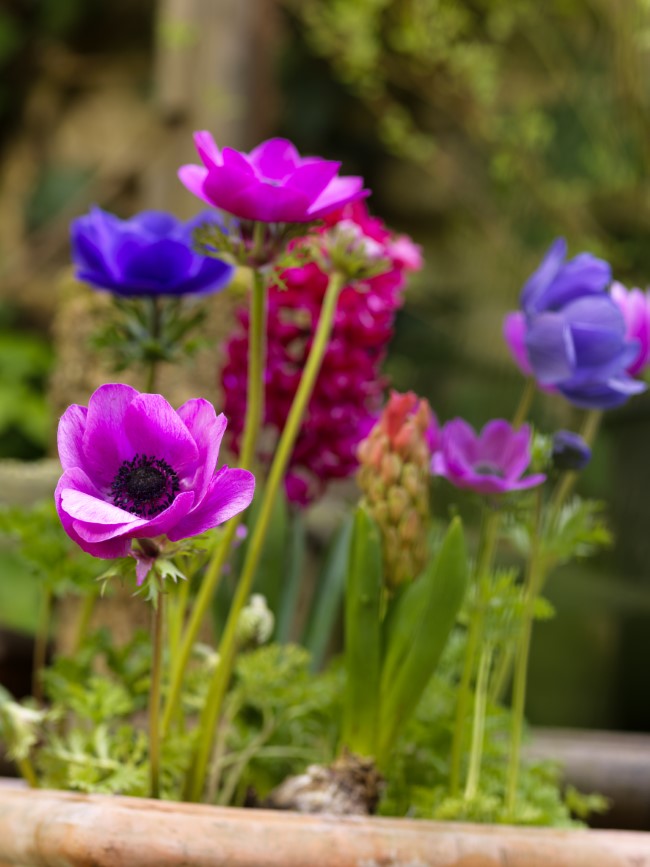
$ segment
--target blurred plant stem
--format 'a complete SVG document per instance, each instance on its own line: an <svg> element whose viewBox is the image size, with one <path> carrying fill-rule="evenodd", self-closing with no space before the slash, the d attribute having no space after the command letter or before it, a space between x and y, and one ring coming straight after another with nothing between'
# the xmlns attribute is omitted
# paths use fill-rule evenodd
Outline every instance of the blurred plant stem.
<svg viewBox="0 0 650 867"><path fill-rule="evenodd" d="M309 355L271 465L258 518L253 531L219 648L219 663L214 674L200 721L200 737L197 751L186 789L186 796L193 801L199 801L202 795L215 730L235 659L237 626L241 612L248 598L270 523L275 500L286 471L314 385L318 376L331 332L338 299L345 280L344 274L336 271L330 275L317 328Z"/></svg>
<svg viewBox="0 0 650 867"><path fill-rule="evenodd" d="M34 642L33 667L32 672L32 695L39 704L43 701L43 688L41 675L46 663L49 634L53 605L53 595L50 587L45 586L42 594L40 616Z"/></svg>
<svg viewBox="0 0 650 867"><path fill-rule="evenodd" d="M146 299L149 306L149 329L150 355L147 368L145 392L154 394L157 383L157 376L159 360L160 361L158 347L161 334L161 299L157 296L152 296Z"/></svg>
<svg viewBox="0 0 650 867"><path fill-rule="evenodd" d="M483 511L481 531L474 575L474 601L471 607L462 675L459 685L452 742L450 765L450 792L453 798L459 794L461 781L461 763L463 747L465 723L469 710L471 691L471 682L475 666L475 660L483 632L485 611L489 596L489 574L494 557L499 529L500 513L487 502ZM474 719L474 730L478 721Z"/></svg>
<svg viewBox="0 0 650 867"><path fill-rule="evenodd" d="M152 634L152 656L151 679L149 702L149 747L150 769L150 798L160 798L160 771L161 729L160 708L163 659L164 615L164 604L165 594L157 576L158 586L158 592L155 597L154 604Z"/></svg>
<svg viewBox="0 0 650 867"><path fill-rule="evenodd" d="M528 377L512 422L513 428L520 428L527 418L535 395L537 387L535 379L531 377Z"/></svg>

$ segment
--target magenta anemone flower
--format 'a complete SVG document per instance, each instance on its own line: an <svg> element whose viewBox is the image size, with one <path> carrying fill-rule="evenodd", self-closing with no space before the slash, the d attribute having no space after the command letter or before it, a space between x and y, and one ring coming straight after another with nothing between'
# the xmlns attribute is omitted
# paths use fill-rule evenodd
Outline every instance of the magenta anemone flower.
<svg viewBox="0 0 650 867"><path fill-rule="evenodd" d="M626 331L625 335L626 339L639 341L639 348L637 356L627 368L627 372L632 376L639 374L646 368L650 359L650 292L635 288L628 290L622 283L614 282L610 289L611 297L622 313L625 321Z"/></svg>
<svg viewBox="0 0 650 867"><path fill-rule="evenodd" d="M63 472L55 491L56 507L65 531L85 551L96 557L109 559L128 556L132 540L164 536L175 542L210 530L245 509L253 498L254 478L250 472L240 469L216 468L220 445L227 423L224 414L216 415L213 405L202 399L188 400L176 412L161 395L141 393L125 384L106 384L97 389L90 398L88 408L72 404L63 415L58 428L58 446Z"/></svg>
<svg viewBox="0 0 650 867"><path fill-rule="evenodd" d="M468 489L484 495L502 494L513 491L531 488L545 481L545 474L537 474L521 478L531 461L531 432L527 424L516 430L507 421L499 419L488 422L479 434L464 420L456 418L443 426L440 449L432 458L432 473L444 477L458 488Z"/></svg>
<svg viewBox="0 0 650 867"><path fill-rule="evenodd" d="M195 132L194 141L204 166L184 165L178 171L179 178L189 191L211 205L242 219L265 222L283 223L310 222L340 207L369 195L369 191L363 188L363 178L355 176L339 177L340 163L316 157L302 158L290 141L279 138L266 140L248 154L226 147L220 150L209 132Z"/></svg>

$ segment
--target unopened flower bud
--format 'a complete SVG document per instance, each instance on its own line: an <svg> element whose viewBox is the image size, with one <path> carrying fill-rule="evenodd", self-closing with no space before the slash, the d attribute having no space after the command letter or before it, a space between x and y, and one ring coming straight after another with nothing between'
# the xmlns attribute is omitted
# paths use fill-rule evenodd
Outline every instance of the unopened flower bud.
<svg viewBox="0 0 650 867"><path fill-rule="evenodd" d="M553 466L560 471L580 471L587 466L591 458L591 449L579 434L561 429L554 434L551 449L551 458Z"/></svg>
<svg viewBox="0 0 650 867"><path fill-rule="evenodd" d="M272 635L275 623L274 615L268 607L265 597L260 594L253 594L245 608L241 611L237 627L238 644L245 646L252 645L257 646L266 643Z"/></svg>

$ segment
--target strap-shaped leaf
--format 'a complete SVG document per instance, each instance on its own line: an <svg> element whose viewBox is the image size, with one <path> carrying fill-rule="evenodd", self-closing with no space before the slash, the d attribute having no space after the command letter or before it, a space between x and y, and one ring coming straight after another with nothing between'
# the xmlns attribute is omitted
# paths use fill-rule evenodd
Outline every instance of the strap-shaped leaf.
<svg viewBox="0 0 650 867"><path fill-rule="evenodd" d="M360 505L355 514L348 567L345 606L345 651L346 685L344 697L342 746L361 755L374 755L378 707L381 660L381 643L380 622L382 591L382 569L380 536L377 527L364 508Z"/></svg>
<svg viewBox="0 0 650 867"><path fill-rule="evenodd" d="M434 672L460 609L466 591L468 567L464 536L460 519L454 518L438 553L417 580L404 589L395 601L386 624L386 648L381 680L380 720L377 738L377 758L379 763L385 762L402 727L415 709L428 682Z"/></svg>

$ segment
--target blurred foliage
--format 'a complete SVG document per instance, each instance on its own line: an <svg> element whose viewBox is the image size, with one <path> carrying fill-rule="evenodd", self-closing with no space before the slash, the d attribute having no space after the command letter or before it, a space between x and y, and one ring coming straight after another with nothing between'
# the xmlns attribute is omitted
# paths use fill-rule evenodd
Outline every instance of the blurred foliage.
<svg viewBox="0 0 650 867"><path fill-rule="evenodd" d="M300 22L314 52L327 59L339 80L363 102L386 149L421 166L442 184L453 183L455 197L476 209L479 219L492 214L508 222L511 235L538 244L549 233L570 232L578 243L609 254L623 273L643 268L650 270L650 254L644 240L650 218L647 202L650 92L647 69L650 46L650 6L643 0L620 3L615 0L552 0L543 4L530 0L366 0L284 0Z"/></svg>
<svg viewBox="0 0 650 867"><path fill-rule="evenodd" d="M20 329L15 309L6 304L0 304L0 458L34 459L45 454L51 430L51 419L45 395L46 382L53 360L49 343L39 334Z"/></svg>

